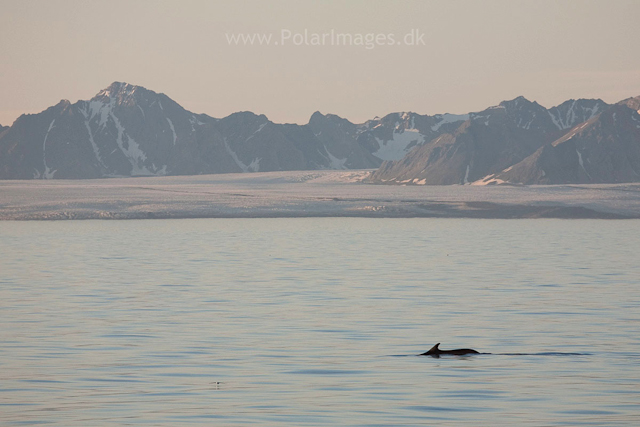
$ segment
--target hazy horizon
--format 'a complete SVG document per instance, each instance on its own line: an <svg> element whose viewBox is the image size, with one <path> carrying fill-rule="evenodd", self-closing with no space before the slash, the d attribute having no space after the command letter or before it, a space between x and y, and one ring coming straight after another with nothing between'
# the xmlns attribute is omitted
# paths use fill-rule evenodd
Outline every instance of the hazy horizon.
<svg viewBox="0 0 640 427"><path fill-rule="evenodd" d="M640 56L635 54L635 20L640 14L639 1L511 1L392 2L364 2L246 1L229 3L194 0L180 3L168 1L113 1L106 10L101 3L71 0L55 2L4 1L0 22L0 52L4 59L0 67L0 125L10 125L21 113L38 113L63 99L89 99L114 81L122 81L166 94L188 110L220 118L238 111L253 111L279 123L306 123L313 112L333 113L357 123L393 112L412 111L422 114L463 113L480 110L521 95L548 108L572 98L600 98L609 104L640 93ZM368 37L385 43L339 45L331 42L331 33ZM271 34L279 44L234 44L229 37ZM410 30L423 36L412 45L400 42ZM397 43L388 43L390 34Z"/></svg>

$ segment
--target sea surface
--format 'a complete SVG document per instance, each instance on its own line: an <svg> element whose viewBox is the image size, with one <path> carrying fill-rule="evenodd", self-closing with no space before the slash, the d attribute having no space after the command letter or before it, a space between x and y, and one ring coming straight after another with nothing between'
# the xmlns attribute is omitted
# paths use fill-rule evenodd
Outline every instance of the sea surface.
<svg viewBox="0 0 640 427"><path fill-rule="evenodd" d="M640 426L640 221L302 218L283 219L220 219L101 221L0 222L0 426L46 425L69 426L183 425L258 426L455 426L459 425L552 426L573 425ZM487 354L439 357L416 356L439 342L444 349L470 347Z"/></svg>

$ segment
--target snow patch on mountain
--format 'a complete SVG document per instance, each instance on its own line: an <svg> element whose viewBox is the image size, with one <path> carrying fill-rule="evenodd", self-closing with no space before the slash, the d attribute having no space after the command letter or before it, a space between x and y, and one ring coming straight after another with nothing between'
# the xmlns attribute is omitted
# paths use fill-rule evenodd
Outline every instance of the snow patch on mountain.
<svg viewBox="0 0 640 427"><path fill-rule="evenodd" d="M398 131L394 131L392 139L387 141L383 141L376 137L379 147L378 151L371 153L375 156L383 160L400 160L415 146L423 144L426 138L416 129L401 129Z"/></svg>
<svg viewBox="0 0 640 427"><path fill-rule="evenodd" d="M90 119L92 119L99 114L100 118L98 125L100 128L104 128L106 125L110 114L116 100L112 100L110 103L106 104L101 101L97 100L89 100L89 105Z"/></svg>
<svg viewBox="0 0 640 427"><path fill-rule="evenodd" d="M460 122L465 121L469 119L469 114L450 114L446 113L441 115L439 114L434 116L434 118L439 121L434 125L430 128L434 131L438 131L441 126L450 123Z"/></svg>
<svg viewBox="0 0 640 427"><path fill-rule="evenodd" d="M97 145L95 141L88 121L86 119L84 123L88 133L89 137L89 141L92 147L95 156L99 163L106 169L107 169L106 165L104 164L99 151L99 147Z"/></svg>
<svg viewBox="0 0 640 427"><path fill-rule="evenodd" d="M228 143L226 136L223 140L227 153L229 154L240 169L244 172L259 172L259 164L262 158L257 158L252 161L249 165L244 164L239 158L236 153L232 150Z"/></svg>
<svg viewBox="0 0 640 427"><path fill-rule="evenodd" d="M263 159L259 158L255 158L248 166L247 169L254 172L259 172L259 167L260 161Z"/></svg>
<svg viewBox="0 0 640 427"><path fill-rule="evenodd" d="M520 118L516 124L517 127L524 129L529 129L535 118L535 113L532 118L528 121L525 124L523 118Z"/></svg>
<svg viewBox="0 0 640 427"><path fill-rule="evenodd" d="M199 120L194 116L192 115L189 119L189 121L191 125L192 133L195 132L195 127L196 125L200 126L205 124L205 123Z"/></svg>
<svg viewBox="0 0 640 427"><path fill-rule="evenodd" d="M489 125L490 112L483 112L479 113L470 113L469 115L469 119L475 122L476 121L480 121L484 120L484 125L487 126ZM488 111L490 109L505 108L502 106L496 106L494 107L489 107Z"/></svg>
<svg viewBox="0 0 640 427"><path fill-rule="evenodd" d="M99 151L99 148L94 139L93 133L89 124L89 113L88 108L86 102L79 110L81 114L85 117L84 124L87 130L89 137L89 141L92 147L95 156L98 161L102 167L107 168L103 161Z"/></svg>
<svg viewBox="0 0 640 427"><path fill-rule="evenodd" d="M327 152L330 163L328 167L329 169L342 170L348 169L345 165L347 158L340 159L332 155L325 147L326 152Z"/></svg>
<svg viewBox="0 0 640 427"><path fill-rule="evenodd" d="M166 118L166 119L169 125L173 135L173 143L174 147L176 145L177 137L174 126L171 120L167 117Z"/></svg>
<svg viewBox="0 0 640 427"><path fill-rule="evenodd" d="M576 152L578 156L578 160L581 167L586 174L589 178L591 181L591 177L587 171L586 171L583 160L582 155L580 152L581 151L576 150Z"/></svg>
<svg viewBox="0 0 640 427"><path fill-rule="evenodd" d="M116 127L118 133L116 141L117 144L120 149L132 166L131 176L148 175L153 175L153 173L147 169L145 165L141 165L147 158L146 154L141 149L137 142L127 134L124 128L114 113L110 111L109 114ZM126 147L123 139L124 135L127 138Z"/></svg>
<svg viewBox="0 0 640 427"><path fill-rule="evenodd" d="M570 128L581 122L589 120L601 112L599 103L594 104L592 107L583 107L577 104L578 101L573 100L571 105L563 115L559 107L555 107L547 111L555 126L560 130L565 130ZM582 110L583 114L578 109Z"/></svg>
<svg viewBox="0 0 640 427"><path fill-rule="evenodd" d="M246 141L248 141L257 135L268 123L268 120L267 122L260 124L257 130L253 132L253 134L252 135L248 137Z"/></svg>
<svg viewBox="0 0 640 427"><path fill-rule="evenodd" d="M53 127L54 127L55 119L53 119L49 126L44 138L43 145L43 158L44 170L41 176L39 171L36 170L37 176L33 175L35 179L42 177L42 179L53 179L54 175L57 170L51 170L47 164L46 159L46 145L49 134Z"/></svg>
<svg viewBox="0 0 640 427"><path fill-rule="evenodd" d="M497 185L505 183L505 181L496 177L496 174L491 174L471 183L470 185L477 186Z"/></svg>

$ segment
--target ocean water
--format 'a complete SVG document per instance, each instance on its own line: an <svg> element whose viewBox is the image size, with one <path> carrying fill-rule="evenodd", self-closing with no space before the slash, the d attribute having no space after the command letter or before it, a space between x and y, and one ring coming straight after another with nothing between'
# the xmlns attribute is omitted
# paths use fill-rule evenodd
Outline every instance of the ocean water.
<svg viewBox="0 0 640 427"><path fill-rule="evenodd" d="M110 426L115 425L403 426L424 425L563 425L640 426L640 221L567 220L325 219L224 219L33 222L0 222L0 425ZM439 342L442 348L470 347L487 354L435 358L415 356Z"/></svg>

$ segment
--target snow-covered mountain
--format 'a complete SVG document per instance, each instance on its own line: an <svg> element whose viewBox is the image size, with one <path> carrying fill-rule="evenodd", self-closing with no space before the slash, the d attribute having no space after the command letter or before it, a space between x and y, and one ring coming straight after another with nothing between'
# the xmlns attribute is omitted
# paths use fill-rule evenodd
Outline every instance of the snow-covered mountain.
<svg viewBox="0 0 640 427"><path fill-rule="evenodd" d="M481 185L507 183L532 184L586 183L606 183L640 181L640 125L637 109L640 108L640 97L627 99L615 105L609 105L600 100L581 99L567 101L548 110L535 102L519 97L477 113L470 113L469 118L452 131L433 139L410 153L401 160L384 162L371 178L373 182L403 184L472 184Z"/></svg>
<svg viewBox="0 0 640 427"><path fill-rule="evenodd" d="M221 138L214 130L215 119L207 116L190 113L165 95L124 83L114 83L89 100L71 104L67 99L40 113L20 116L0 140L0 178L92 178L112 176L156 175L213 172L215 168L205 160L216 155L216 144Z"/></svg>
<svg viewBox="0 0 640 427"><path fill-rule="evenodd" d="M409 112L391 113L382 118L375 118L358 127L358 143L366 148L376 157L383 160L399 160L415 148L446 132L452 131L464 121L468 119L468 115L440 114L433 116L421 115Z"/></svg>
<svg viewBox="0 0 640 427"><path fill-rule="evenodd" d="M559 129L564 130L570 129L578 124L586 122L600 113L607 109L608 105L599 99L582 99L574 100L572 99L548 110L553 122Z"/></svg>
<svg viewBox="0 0 640 427"><path fill-rule="evenodd" d="M165 95L125 83L115 82L91 99L72 104L65 100L40 113L20 116L9 129L0 130L0 179L92 178L116 176L140 176L344 168L376 168L382 161L356 143L355 125L334 116L315 114L308 125L275 124L262 115L242 111L221 119L190 112Z"/></svg>
<svg viewBox="0 0 640 427"><path fill-rule="evenodd" d="M528 156L544 144L552 141L561 135L563 131L554 124L551 116L545 108L522 97L502 102L497 106L488 108L480 112L468 114L463 121L448 123L448 130L410 153L400 161L392 162L385 162L373 176L373 181L384 182L430 184L466 184L500 171Z"/></svg>
<svg viewBox="0 0 640 427"><path fill-rule="evenodd" d="M314 113L306 125L272 123L267 117L249 112L238 112L221 119L187 111L166 95L125 83L115 82L91 99L72 104L65 100L41 113L20 116L10 128L0 128L0 179L93 178L119 176L169 175L287 170L342 169L378 168L383 161L400 159L415 148L446 132L452 131L470 116L448 114L429 116L412 113L393 113L358 125L333 114Z"/></svg>
<svg viewBox="0 0 640 427"><path fill-rule="evenodd" d="M618 104L608 108L601 113L574 127L566 134L552 143L544 145L534 153L508 169L488 179L498 182L510 182L526 184L604 183L635 182L640 181L640 116L637 111L623 104Z"/></svg>
<svg viewBox="0 0 640 427"><path fill-rule="evenodd" d="M314 136L322 145L323 152L326 152L329 157L331 169L357 169L377 167L381 164L381 159L377 157L357 142L359 131L358 126L338 116L330 114L324 115L316 111L311 117L308 126L312 131Z"/></svg>
<svg viewBox="0 0 640 427"><path fill-rule="evenodd" d="M462 184L594 182L638 181L640 158L637 147L640 143L637 124L640 97L629 98L613 106L598 100L582 99L570 100L550 109L520 97L475 113L422 115L411 112L393 113L358 124L332 114L314 113L307 124L278 124L251 112L239 112L220 119L188 111L166 95L125 83L115 82L89 100L74 103L64 100L40 113L20 116L11 127L0 127L0 179L94 178L120 176L141 176L296 170L380 168L371 177L371 182L414 184Z"/></svg>

